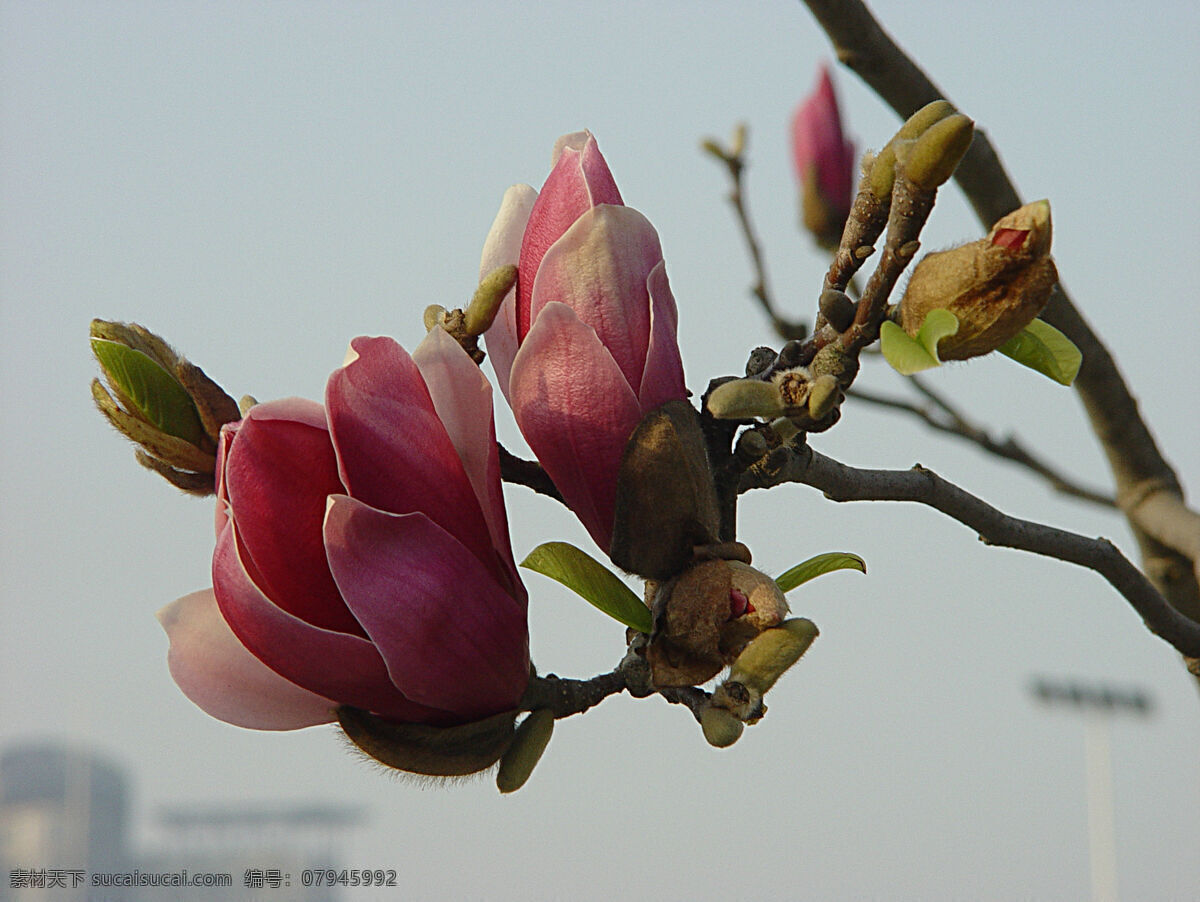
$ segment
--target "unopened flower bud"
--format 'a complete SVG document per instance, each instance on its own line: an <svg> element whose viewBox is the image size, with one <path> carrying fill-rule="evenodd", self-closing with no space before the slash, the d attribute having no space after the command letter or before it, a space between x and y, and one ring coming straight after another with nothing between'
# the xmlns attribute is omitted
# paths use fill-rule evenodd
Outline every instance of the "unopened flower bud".
<svg viewBox="0 0 1200 902"><path fill-rule="evenodd" d="M771 418L781 415L785 409L785 404L779 389L775 383L754 379L735 379L719 386L710 393L707 402L707 409L712 416L718 419L750 419L758 417Z"/></svg>
<svg viewBox="0 0 1200 902"><path fill-rule="evenodd" d="M389 767L405 772L436 777L466 776L492 767L509 748L514 738L515 711L504 712L482 720L455 726L443 727L421 724L392 722L357 708L341 705L337 710L338 722L351 742L370 757Z"/></svg>
<svg viewBox="0 0 1200 902"><path fill-rule="evenodd" d="M554 725L553 712L548 709L540 709L530 713L517 728L510 745L501 758L496 780L497 786L501 793L510 793L519 789L526 783L550 740Z"/></svg>
<svg viewBox="0 0 1200 902"><path fill-rule="evenodd" d="M940 360L966 359L990 353L1022 331L1043 310L1057 281L1057 272L1050 254L1052 227L1049 201L1041 200L1024 206L997 221L986 238L946 251L930 254L917 263L899 306L899 323L908 335L915 336L929 311L941 308L955 315L959 324L956 334L942 338L937 348Z"/></svg>
<svg viewBox="0 0 1200 902"><path fill-rule="evenodd" d="M744 723L732 715L728 710L710 705L702 709L700 713L700 721L704 737L709 744L717 748L726 748L735 743L741 736L744 730Z"/></svg>

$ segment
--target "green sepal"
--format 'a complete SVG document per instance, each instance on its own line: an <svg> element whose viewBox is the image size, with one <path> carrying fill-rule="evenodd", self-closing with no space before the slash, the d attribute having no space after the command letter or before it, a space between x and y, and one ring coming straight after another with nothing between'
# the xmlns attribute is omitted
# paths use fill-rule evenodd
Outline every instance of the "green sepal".
<svg viewBox="0 0 1200 902"><path fill-rule="evenodd" d="M818 576L839 570L852 569L866 574L866 565L864 560L855 554L843 552L827 552L813 557L789 569L775 580L781 591L785 593Z"/></svg>
<svg viewBox="0 0 1200 902"><path fill-rule="evenodd" d="M999 351L1017 362L1042 374L1065 386L1070 386L1076 377L1082 361L1081 351L1063 333L1040 319L1034 319L1024 330L999 347Z"/></svg>
<svg viewBox="0 0 1200 902"><path fill-rule="evenodd" d="M915 337L911 337L897 324L887 320L881 325L880 340L882 354L889 364L902 375L910 375L942 365L936 349L941 339L956 334L959 326L957 317L946 309L932 309L926 316Z"/></svg>
<svg viewBox="0 0 1200 902"><path fill-rule="evenodd" d="M170 373L145 353L115 341L97 338L91 338L92 350L105 374L117 391L133 405L146 422L163 432L194 444L204 441L205 433L194 402L182 384Z"/></svg>
<svg viewBox="0 0 1200 902"><path fill-rule="evenodd" d="M566 542L547 542L533 549L519 565L552 578L571 589L597 608L623 624L644 633L650 633L652 628L651 612L627 585L609 569L583 551Z"/></svg>

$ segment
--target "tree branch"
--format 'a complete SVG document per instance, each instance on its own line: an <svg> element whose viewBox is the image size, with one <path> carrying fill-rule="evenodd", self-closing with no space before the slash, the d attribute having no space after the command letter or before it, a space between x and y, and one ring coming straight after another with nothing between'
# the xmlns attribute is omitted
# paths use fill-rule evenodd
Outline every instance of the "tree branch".
<svg viewBox="0 0 1200 902"><path fill-rule="evenodd" d="M763 488L787 482L799 482L818 488L834 501L910 501L925 504L972 528L988 544L1028 551L1089 568L1103 576L1140 614L1149 630L1191 658L1200 658L1200 624L1181 614L1163 598L1152 583L1107 539L1093 539L1005 514L919 464L907 471L855 469L825 456L807 446L784 445L769 454L743 476L742 489Z"/></svg>
<svg viewBox="0 0 1200 902"><path fill-rule="evenodd" d="M1197 575L1200 518L1185 507L1178 478L1159 450L1109 351L1075 308L1060 283L1042 317L1068 336L1081 350L1084 359L1075 384L1094 431L1107 456L1115 478L1118 503L1129 520L1140 547L1146 572L1173 607L1200 622L1200 582ZM855 72L904 119L930 101L948 97L887 35L860 0L805 0L807 6L829 37L840 61ZM1020 198L984 131L977 126L973 143L954 175L985 228L1021 204ZM1200 678L1200 661L1191 660L1188 667Z"/></svg>
<svg viewBox="0 0 1200 902"><path fill-rule="evenodd" d="M1115 498L1079 484L1032 453L1014 436L1008 436L1002 441L995 438L983 428L971 422L954 406L919 380L915 375L908 379L915 389L931 401L934 409L897 398L889 397L858 388L852 389L849 395L862 401L913 415L935 430L967 440L993 455L1025 467L1043 478L1058 492L1108 508L1116 508Z"/></svg>
<svg viewBox="0 0 1200 902"><path fill-rule="evenodd" d="M744 125L739 124L733 148L723 148L715 141L710 139L704 142L704 149L725 164L730 178L731 187L727 198L733 208L746 244L755 277L751 292L770 320L774 329L785 341L804 338L808 331L805 323L786 319L779 314L768 287L765 263L745 202L743 188L743 174L745 167L744 151L746 138Z"/></svg>
<svg viewBox="0 0 1200 902"><path fill-rule="evenodd" d="M564 500L548 475L539 463L522 459L512 454L497 441L502 481L522 485L565 504Z"/></svg>

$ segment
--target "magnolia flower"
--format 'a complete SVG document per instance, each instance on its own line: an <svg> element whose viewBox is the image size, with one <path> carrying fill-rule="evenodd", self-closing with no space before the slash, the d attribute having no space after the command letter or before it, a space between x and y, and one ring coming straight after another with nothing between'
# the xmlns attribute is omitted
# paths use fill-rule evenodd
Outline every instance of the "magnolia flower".
<svg viewBox="0 0 1200 902"><path fill-rule="evenodd" d="M526 596L512 557L501 489L489 384L463 350L442 329L433 329L411 357L390 338L356 338L345 364L329 378L324 406L296 398L260 404L222 431L218 467L217 537L212 588L181 598L159 613L170 640L169 667L184 693L209 714L236 725L261 729L291 729L332 721L338 704L364 709L394 721L444 725L471 721L514 708L529 680Z"/></svg>
<svg viewBox="0 0 1200 902"><path fill-rule="evenodd" d="M540 194L524 184L509 189L486 242L481 263L481 275L505 263L519 265L518 287L508 295L485 339L497 380L531 449L598 545L607 552L612 536L617 477L624 446L643 415L668 401L687 397L676 335L677 313L666 275L658 234L644 216L623 204L614 180L590 132L565 135L556 143L553 168Z"/></svg>
<svg viewBox="0 0 1200 902"><path fill-rule="evenodd" d="M836 248L852 205L855 162L855 145L844 137L834 87L827 67L823 64L820 68L816 88L795 111L791 124L793 161L800 186L801 216L804 227L810 231L822 246Z"/></svg>

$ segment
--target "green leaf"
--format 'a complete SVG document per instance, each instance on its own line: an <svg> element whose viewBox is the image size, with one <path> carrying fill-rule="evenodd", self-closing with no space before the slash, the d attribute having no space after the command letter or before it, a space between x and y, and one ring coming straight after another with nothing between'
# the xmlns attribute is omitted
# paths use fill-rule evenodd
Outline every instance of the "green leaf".
<svg viewBox="0 0 1200 902"><path fill-rule="evenodd" d="M627 626L648 634L652 628L651 612L626 584L606 567L581 550L565 542L547 542L532 550L521 565L556 580L576 592L595 607Z"/></svg>
<svg viewBox="0 0 1200 902"><path fill-rule="evenodd" d="M1021 364L1047 376L1055 381L1067 386L1072 384L1078 372L1082 359L1081 351L1060 331L1040 319L1034 319L1024 330L997 349Z"/></svg>
<svg viewBox="0 0 1200 902"><path fill-rule="evenodd" d="M170 373L145 353L113 340L93 338L91 342L92 350L105 374L118 390L136 409L133 413L140 414L145 421L163 432L191 443L199 443L205 434L193 400L179 381Z"/></svg>
<svg viewBox="0 0 1200 902"><path fill-rule="evenodd" d="M902 375L909 375L939 366L941 362L937 353L937 346L941 339L956 334L959 325L956 315L944 309L935 309L928 312L916 336L911 338L898 324L886 321L882 324L880 334L881 350L888 363Z"/></svg>
<svg viewBox="0 0 1200 902"><path fill-rule="evenodd" d="M843 569L851 569L866 573L866 565L864 560L855 554L842 552L829 552L818 555L791 568L775 580L781 591L785 593L818 576Z"/></svg>

